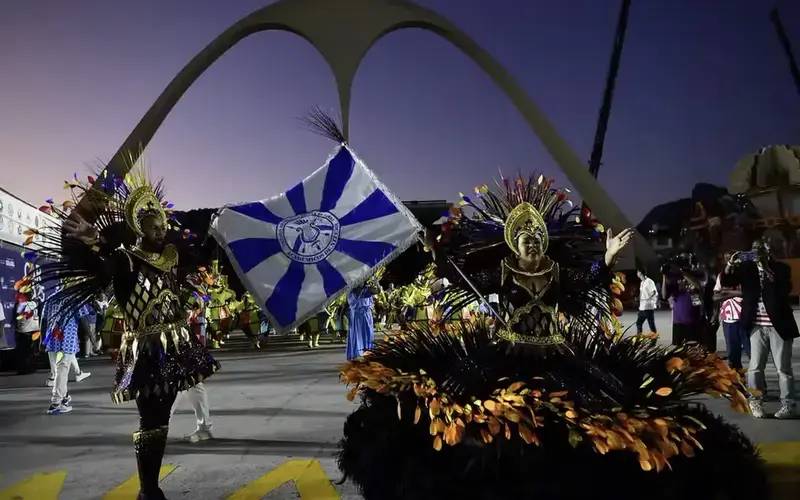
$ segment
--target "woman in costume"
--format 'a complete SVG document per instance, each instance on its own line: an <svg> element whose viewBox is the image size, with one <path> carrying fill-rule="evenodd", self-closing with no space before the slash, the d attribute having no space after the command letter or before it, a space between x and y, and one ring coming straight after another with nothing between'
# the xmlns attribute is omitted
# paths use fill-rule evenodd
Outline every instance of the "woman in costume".
<svg viewBox="0 0 800 500"><path fill-rule="evenodd" d="M240 310L238 317L238 324L255 349L261 349L261 324L258 312L260 308L249 292L245 292L242 296Z"/></svg>
<svg viewBox="0 0 800 500"><path fill-rule="evenodd" d="M429 304L431 297L431 282L435 279L434 275L435 269L431 264L412 282L400 288L400 298L402 305L401 316L406 323L413 322L426 322L430 320L429 309Z"/></svg>
<svg viewBox="0 0 800 500"><path fill-rule="evenodd" d="M374 336L373 307L374 303L373 297L378 293L377 284L369 283L355 288L347 294L347 298L349 309L349 326L346 349L347 360L352 360L361 356L372 347Z"/></svg>
<svg viewBox="0 0 800 500"><path fill-rule="evenodd" d="M343 294L338 297L329 304L325 309L327 317L326 330L330 331L335 337L335 342L346 342L346 336L349 329L347 308L348 309L347 295Z"/></svg>
<svg viewBox="0 0 800 500"><path fill-rule="evenodd" d="M495 326L487 322L463 322L445 331L421 322L379 342L361 358L346 363L341 378L351 387L349 397L361 396L361 406L346 421L338 465L368 499L458 499L752 498L765 494L765 476L753 445L737 430L688 398L704 394L727 398L737 410L746 411L745 391L738 374L717 357L692 344L664 347L639 336L623 338L614 315L619 312L621 283L614 279L610 268L633 233L627 229L615 237L608 230L604 248L599 237L604 231L587 214L573 211L565 195L541 177L500 182L494 192L484 186L477 190L478 201L463 199L468 209L452 218L433 250L439 273L451 282L444 309L454 311L499 291L499 304L491 307Z"/></svg>
<svg viewBox="0 0 800 500"><path fill-rule="evenodd" d="M228 283L227 276L219 271L219 262L216 260L212 262L210 273L213 279L213 283L209 286L208 290L211 300L207 312L207 327L211 341L211 347L218 348L224 345L229 336L231 327L233 323L235 295L235 292L229 288Z"/></svg>
<svg viewBox="0 0 800 500"><path fill-rule="evenodd" d="M60 305L54 319L56 323L92 300L96 293L110 287L124 315L126 329L120 349L114 387L111 395L114 402L136 401L140 418L139 430L133 437L140 482L139 499L161 499L165 496L158 486L158 478L167 438L170 410L178 392L189 389L215 372L219 365L188 331L185 308L180 299L183 270L196 269L197 263L191 263L192 249L178 238L175 242L167 242L169 221L160 183L153 185L141 170L136 169L124 179L101 177L95 187L85 186L75 180L67 183L73 190L73 199L59 208L51 204L49 208L63 223L42 232L44 242L39 245L39 252L54 261L43 265L36 278L41 281L70 277L73 284L54 295L53 300ZM67 211L85 196L93 224L89 223L77 213Z"/></svg>

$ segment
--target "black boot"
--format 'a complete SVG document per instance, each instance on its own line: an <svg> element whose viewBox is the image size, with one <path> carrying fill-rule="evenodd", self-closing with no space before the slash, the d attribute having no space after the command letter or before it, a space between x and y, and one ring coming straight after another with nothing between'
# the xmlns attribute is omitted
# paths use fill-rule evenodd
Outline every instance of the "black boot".
<svg viewBox="0 0 800 500"><path fill-rule="evenodd" d="M168 427L163 426L155 429L138 431L133 435L140 485L140 491L138 495L138 500L166 500L163 493L158 486L160 469L167 439Z"/></svg>

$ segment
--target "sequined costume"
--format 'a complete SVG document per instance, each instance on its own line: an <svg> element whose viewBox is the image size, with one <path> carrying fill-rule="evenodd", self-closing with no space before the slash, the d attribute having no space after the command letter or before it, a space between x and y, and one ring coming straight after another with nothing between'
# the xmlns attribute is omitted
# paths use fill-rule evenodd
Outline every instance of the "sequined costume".
<svg viewBox="0 0 800 500"><path fill-rule="evenodd" d="M193 386L211 375L218 368L218 364L196 338L189 331L177 276L177 251L174 246L168 245L161 254L149 254L138 248L118 250L114 256L106 261L105 271L113 277L115 295L119 303L124 304L123 311L129 330L123 336L119 355L114 389L112 395L115 402L129 401L136 398L140 393L144 395L166 393L176 394Z"/></svg>
<svg viewBox="0 0 800 500"><path fill-rule="evenodd" d="M139 430L134 436L140 483L139 499L164 498L158 486L158 474L165 447L171 406L178 392L190 388L214 373L219 366L194 335L189 335L182 285L191 285L185 279L188 271L197 269L196 252L188 238L168 238L169 218L160 183L152 184L141 169L135 167L125 179L101 176L98 182L81 183L76 179L66 182L74 197L58 207L51 200L41 209L57 216L59 225L36 231L40 236L29 258L46 257L46 261L34 277L39 282L58 280L70 283L47 300L57 304L50 320L57 324L110 288L125 320L112 398L117 403L136 400L140 418ZM82 215L71 211L82 200L86 209Z"/></svg>
<svg viewBox="0 0 800 500"><path fill-rule="evenodd" d="M765 476L755 448L746 437L701 406L688 403L690 397L702 394L727 398L735 409L746 412L745 390L738 373L698 345L662 347L655 340L637 336L624 338L615 315L621 313L620 293L624 285L609 267L601 238L605 229L591 219L590 214L572 209L565 192L551 188L551 181L536 177L499 181L497 189L477 188L475 201L464 196L464 209L455 211L433 248L438 273L452 284L438 293L443 317L499 290L496 317L482 321L451 322L445 329L433 322L407 325L401 332L378 341L367 354L344 365L341 378L350 386L349 398L361 397L361 407L346 420L338 467L370 499L458 499L754 498L766 491Z"/></svg>

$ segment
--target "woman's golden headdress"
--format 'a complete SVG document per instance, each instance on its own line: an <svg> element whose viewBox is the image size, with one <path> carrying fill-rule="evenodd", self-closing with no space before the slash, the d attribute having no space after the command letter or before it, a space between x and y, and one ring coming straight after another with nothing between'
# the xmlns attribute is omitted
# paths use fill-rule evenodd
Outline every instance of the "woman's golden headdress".
<svg viewBox="0 0 800 500"><path fill-rule="evenodd" d="M549 240L547 230L547 226L541 213L531 204L526 201L517 205L509 214L505 222L504 234L505 242L514 253L518 253L517 242L519 235L525 232L534 235L539 234L542 239L542 252L546 251L548 246Z"/></svg>

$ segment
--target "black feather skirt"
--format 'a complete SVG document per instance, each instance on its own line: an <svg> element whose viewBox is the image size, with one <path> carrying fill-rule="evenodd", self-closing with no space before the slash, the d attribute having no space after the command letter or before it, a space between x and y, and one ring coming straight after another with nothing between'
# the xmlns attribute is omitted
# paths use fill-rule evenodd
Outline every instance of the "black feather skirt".
<svg viewBox="0 0 800 500"><path fill-rule="evenodd" d="M188 330L186 326L182 325L163 325L160 332L142 336L137 340L125 338L117 360L117 367L114 388L112 392L112 400L117 403L133 400L140 396L146 397L173 394L190 388L214 374L220 368L219 364L202 344Z"/></svg>
<svg viewBox="0 0 800 500"><path fill-rule="evenodd" d="M427 426L413 424L412 412L405 412L402 419L398 419L396 398L374 393L365 396L362 406L346 420L338 461L339 467L345 477L356 484L366 499L396 500L453 499L497 500L504 499L570 500L599 499L696 500L769 498L764 467L752 443L738 430L702 408L683 408L684 412L704 422L706 429L698 435L705 449L690 458L681 456L671 460L671 469L658 472L642 470L634 455L619 451L602 455L585 445L571 446L563 428L549 427L540 436L541 444L535 447L516 440L501 439L489 444L472 439L436 452L431 446Z"/></svg>
<svg viewBox="0 0 800 500"><path fill-rule="evenodd" d="M453 331L436 332L424 327L379 341L363 358L348 363L342 370L343 380L351 386L350 397L360 397L361 405L346 421L338 459L340 471L359 488L366 499L632 499L764 499L767 486L764 466L754 446L740 431L688 399L690 395L709 394L729 398L735 407L747 407L736 372L728 370L724 362L695 346L661 347L645 339L571 339L560 349L527 349L494 342L484 326L465 325Z"/></svg>

